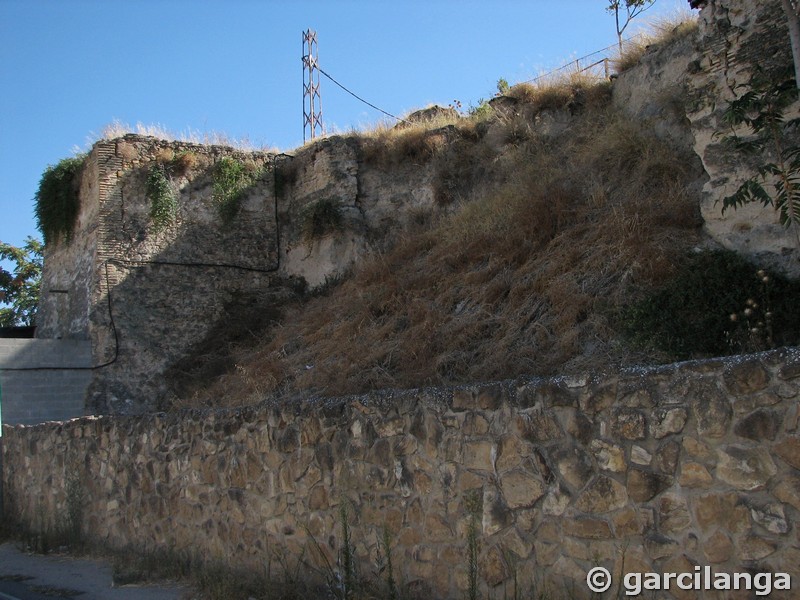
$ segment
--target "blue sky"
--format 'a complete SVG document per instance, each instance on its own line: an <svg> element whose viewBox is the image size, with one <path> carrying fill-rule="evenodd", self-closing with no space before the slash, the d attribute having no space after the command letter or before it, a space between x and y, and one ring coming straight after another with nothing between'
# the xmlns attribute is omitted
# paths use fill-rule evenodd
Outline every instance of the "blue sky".
<svg viewBox="0 0 800 600"><path fill-rule="evenodd" d="M366 100L397 116L433 103L446 105L458 99L465 109L494 94L499 77L517 83L616 42L613 17L605 11L607 0L496 0L489 2L438 0L225 0L0 0L0 240L19 246L28 235L37 235L32 203L42 171L79 148L86 149L103 127L116 119L129 123L159 124L171 131L215 131L286 151L302 144L302 31L309 28L318 31L320 67ZM380 122L382 115L321 78L323 118L328 130L343 132ZM684 9L686 0L658 0L639 22Z"/></svg>

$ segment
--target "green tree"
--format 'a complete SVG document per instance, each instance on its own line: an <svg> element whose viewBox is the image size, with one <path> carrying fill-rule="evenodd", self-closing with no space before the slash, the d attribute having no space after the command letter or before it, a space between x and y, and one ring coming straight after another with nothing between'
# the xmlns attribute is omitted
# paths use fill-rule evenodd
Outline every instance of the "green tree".
<svg viewBox="0 0 800 600"><path fill-rule="evenodd" d="M608 0L609 5L606 10L614 15L619 46L620 53L622 53L623 46L622 41L623 34L632 20L638 16L643 12L653 6L655 0Z"/></svg>
<svg viewBox="0 0 800 600"><path fill-rule="evenodd" d="M40 284L43 260L42 256L43 244L35 238L29 236L22 247L16 247L0 241L0 260L9 261L14 264L13 271L8 271L0 265L0 303L5 304L0 309L0 326L8 327L33 324L39 297Z"/></svg>
<svg viewBox="0 0 800 600"><path fill-rule="evenodd" d="M800 241L797 229L800 225L800 148L787 133L800 127L800 119L785 119L786 113L797 99L797 90L795 80L789 77L778 77L756 70L750 81L742 86L748 90L730 103L723 114L723 119L731 128L732 132L724 140L746 154L761 157L767 157L767 161L757 167L757 174L744 182L735 193L722 199L723 211L753 202L772 207L779 213L780 222L788 228L794 226L798 245ZM740 135L736 130L741 127L748 129L750 135Z"/></svg>

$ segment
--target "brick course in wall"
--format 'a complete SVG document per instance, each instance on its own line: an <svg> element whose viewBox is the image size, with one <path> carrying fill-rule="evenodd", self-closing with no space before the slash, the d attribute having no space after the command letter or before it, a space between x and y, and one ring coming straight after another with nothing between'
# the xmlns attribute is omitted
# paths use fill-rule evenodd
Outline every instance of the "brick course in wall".
<svg viewBox="0 0 800 600"><path fill-rule="evenodd" d="M395 578L407 589L428 590L429 598L462 598L467 587L467 538L471 519L478 525L480 598L511 594L514 576L526 590L532 582L551 597L590 598L584 577L597 564L618 576L628 572L693 572L695 566L708 566L716 572L789 573L795 592L774 591L770 598L795 598L800 584L800 351L792 349L604 376L512 381L457 389L431 389L212 412L194 411L146 416L85 418L64 423L4 428L5 503L23 523L35 527L41 511L55 519L65 510L65 476L78 475L86 492L85 535L111 545L198 553L202 558L260 569L280 556L289 566L300 560L308 577L322 577L327 563L335 565L342 541L340 507L345 502L361 574L374 575L385 527L390 533ZM663 598L694 598L698 595L675 589ZM753 594L730 592L725 598L749 598Z"/></svg>

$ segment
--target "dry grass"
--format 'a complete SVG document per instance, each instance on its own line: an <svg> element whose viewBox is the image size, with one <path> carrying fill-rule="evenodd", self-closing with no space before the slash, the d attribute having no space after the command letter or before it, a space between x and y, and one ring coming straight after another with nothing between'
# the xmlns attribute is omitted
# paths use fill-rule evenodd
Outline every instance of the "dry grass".
<svg viewBox="0 0 800 600"><path fill-rule="evenodd" d="M624 43L623 50L614 60L614 68L619 74L639 64L646 51L651 47L666 45L672 43L676 40L695 33L698 29L698 23L697 16L688 10L680 10L671 15L667 15L649 22L647 30Z"/></svg>
<svg viewBox="0 0 800 600"><path fill-rule="evenodd" d="M504 150L502 174L485 165L486 174L471 181L470 201L456 200L457 210L444 213L425 227L401 236L392 249L363 262L351 277L324 295L286 308L262 345L239 348L235 356L237 367L203 391L196 401L217 404L239 404L270 394L306 392L341 394L395 386L411 387L603 368L641 359L619 345L614 321L617 310L649 284L665 279L672 271L674 256L698 240L700 225L697 200L686 193L693 163L647 131L605 109L594 109L577 115L569 131L557 139L546 140L533 134ZM491 153L484 137L460 134L434 152L468 164ZM404 144L412 135L426 141L432 133L402 131L390 135L388 143Z"/></svg>
<svg viewBox="0 0 800 600"><path fill-rule="evenodd" d="M513 86L506 95L527 104L531 105L540 110L569 108L577 101L582 102L592 108L605 104L607 98L610 93L610 87L604 79L596 73L589 71L578 72L562 71L556 74L538 79L533 83L524 83Z"/></svg>
<svg viewBox="0 0 800 600"><path fill-rule="evenodd" d="M206 132L189 129L179 132L172 131L160 124L144 124L138 121L134 127L115 118L111 123L105 125L99 134L93 132L87 139L90 145L98 140L109 140L133 133L138 135L155 137L159 139L197 144L226 146L242 151L278 151L272 146L255 144L248 137L235 138L223 132L212 131Z"/></svg>

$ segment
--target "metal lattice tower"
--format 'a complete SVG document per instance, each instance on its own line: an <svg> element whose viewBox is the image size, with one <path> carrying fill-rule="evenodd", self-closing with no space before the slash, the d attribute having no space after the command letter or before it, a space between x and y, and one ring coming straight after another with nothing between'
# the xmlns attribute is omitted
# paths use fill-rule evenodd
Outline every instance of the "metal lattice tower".
<svg viewBox="0 0 800 600"><path fill-rule="evenodd" d="M307 138L312 140L318 135L324 135L324 127L322 119L322 113L319 78L317 35L315 31L309 29L303 33L303 78L304 100L303 113L304 143Z"/></svg>

